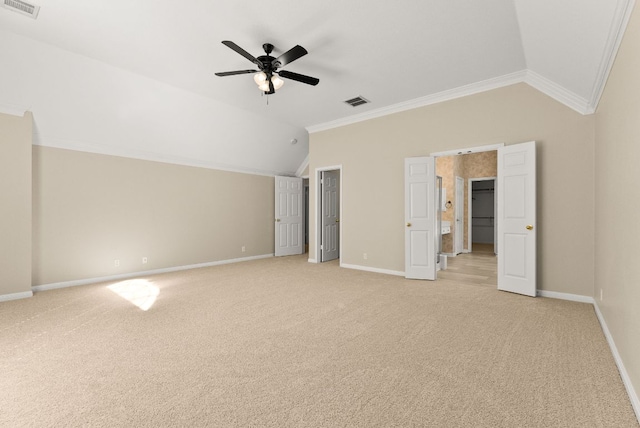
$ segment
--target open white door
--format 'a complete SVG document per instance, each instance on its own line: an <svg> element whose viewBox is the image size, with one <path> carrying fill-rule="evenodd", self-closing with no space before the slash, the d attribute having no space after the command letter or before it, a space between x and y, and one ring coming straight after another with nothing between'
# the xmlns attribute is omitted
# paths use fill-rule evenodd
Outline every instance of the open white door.
<svg viewBox="0 0 640 428"><path fill-rule="evenodd" d="M498 149L497 209L498 229L498 289L530 296L536 296L536 163L535 142L529 142L520 144L505 146Z"/></svg>
<svg viewBox="0 0 640 428"><path fill-rule="evenodd" d="M340 238L339 215L340 211L339 207L340 171L335 170L321 172L322 206L322 222L321 261L324 262L337 259L339 256L339 236Z"/></svg>
<svg viewBox="0 0 640 428"><path fill-rule="evenodd" d="M435 169L435 158L431 157L405 158L405 272L405 277L411 279L421 279L436 280L436 207L435 182L436 178Z"/></svg>
<svg viewBox="0 0 640 428"><path fill-rule="evenodd" d="M275 176L275 256L283 256L299 254L303 254L303 242L304 238L302 204L303 199L302 190L302 178L292 177L285 177Z"/></svg>

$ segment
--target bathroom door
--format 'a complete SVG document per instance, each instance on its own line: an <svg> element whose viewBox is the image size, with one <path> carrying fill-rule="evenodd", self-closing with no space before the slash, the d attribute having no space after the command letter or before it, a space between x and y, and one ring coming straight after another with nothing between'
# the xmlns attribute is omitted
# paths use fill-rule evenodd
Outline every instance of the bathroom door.
<svg viewBox="0 0 640 428"><path fill-rule="evenodd" d="M456 190L456 197L454 210L455 216L455 228L454 232L455 244L454 252L456 255L462 253L464 249L464 184L464 179L460 177L455 177L456 183L455 192Z"/></svg>

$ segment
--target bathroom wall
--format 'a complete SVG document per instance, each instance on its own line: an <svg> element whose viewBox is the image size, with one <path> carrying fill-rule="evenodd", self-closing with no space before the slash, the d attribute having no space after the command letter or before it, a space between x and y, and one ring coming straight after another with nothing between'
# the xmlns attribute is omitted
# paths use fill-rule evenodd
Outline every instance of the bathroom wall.
<svg viewBox="0 0 640 428"><path fill-rule="evenodd" d="M469 250L468 241L469 210L468 203L468 178L497 177L497 151L484 152L462 155L440 157L436 158L436 174L442 177L443 181L443 189L446 189L447 200L451 202L451 207L442 213L442 221L451 221L452 229L452 233L443 236L443 241L442 252L452 254L455 240L455 231L453 226L455 225L455 205L461 202L464 206L464 225L463 229L464 237L464 250ZM464 178L464 201L456 201L455 182L455 176Z"/></svg>

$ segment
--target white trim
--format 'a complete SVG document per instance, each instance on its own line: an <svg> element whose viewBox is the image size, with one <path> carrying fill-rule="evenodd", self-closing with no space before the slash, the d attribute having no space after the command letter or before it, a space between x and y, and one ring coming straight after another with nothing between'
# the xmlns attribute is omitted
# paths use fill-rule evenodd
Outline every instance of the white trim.
<svg viewBox="0 0 640 428"><path fill-rule="evenodd" d="M595 112L605 88L608 77L612 68L620 45L627 27L633 9L635 4L635 0L619 0L616 8L607 40L599 66L596 79L589 99L588 112L593 113Z"/></svg>
<svg viewBox="0 0 640 428"><path fill-rule="evenodd" d="M304 170L309 164L309 154L307 154L307 155L296 171L295 175L298 177L304 178L306 178L301 176L301 175ZM308 179L308 174L307 177Z"/></svg>
<svg viewBox="0 0 640 428"><path fill-rule="evenodd" d="M339 254L338 258L340 261L343 253L343 226L344 222L343 213L343 179L342 164L338 165L315 168L315 178L316 182L315 191L315 242L316 259L321 263L321 252L320 247L322 239L321 238L321 230L320 226L321 220L321 192L320 173L324 171L331 171L338 170L340 174L340 211L339 216L340 222ZM339 265L342 265L341 260Z"/></svg>
<svg viewBox="0 0 640 428"><path fill-rule="evenodd" d="M33 286L32 290L37 292L82 285L104 282L110 282L135 277L146 276L192 269L215 266L260 259L274 257L274 254L263 254L265 255L252 256L241 258L223 260L211 262L196 264L158 269L154 270L128 273L110 276L98 277L54 283Z"/></svg>
<svg viewBox="0 0 640 428"><path fill-rule="evenodd" d="M505 146L505 143L499 143L497 144L480 146L468 148L452 150L445 151L432 153L428 156L436 157L453 156L470 154L474 153L478 153L490 151L495 151Z"/></svg>
<svg viewBox="0 0 640 428"><path fill-rule="evenodd" d="M341 264L340 267L345 268L364 271L372 272L376 273L385 274L404 277L406 272L402 271L398 271L385 269L376 268L365 266L349 264Z"/></svg>
<svg viewBox="0 0 640 428"><path fill-rule="evenodd" d="M147 151L131 149L123 147L116 147L85 143L58 138L45 137L34 131L33 145L77 151L105 155L122 157L141 160L195 167L247 174L273 177L277 175L282 176L295 176L290 172L263 170L213 162L206 160L196 159L172 155L164 155Z"/></svg>
<svg viewBox="0 0 640 428"><path fill-rule="evenodd" d="M28 291L24 292L15 293L0 295L0 302L3 302L15 300L26 298L29 298L33 296L33 292L31 291Z"/></svg>
<svg viewBox="0 0 640 428"><path fill-rule="evenodd" d="M638 422L640 423L640 398L636 392L626 369L623 361L618 351L613 338L609 330L603 314L601 312L597 303L594 298L593 306L602 329L610 348L627 393L629 397Z"/></svg>
<svg viewBox="0 0 640 428"><path fill-rule="evenodd" d="M308 258L308 262L310 263L314 263L316 264L318 263L317 259L313 258Z"/></svg>
<svg viewBox="0 0 640 428"><path fill-rule="evenodd" d="M430 105L500 88L523 82L526 75L526 70L522 70L513 73L447 90L437 93L377 109L319 124L306 127L308 133L314 133L327 130L400 112Z"/></svg>
<svg viewBox="0 0 640 428"><path fill-rule="evenodd" d="M524 82L543 93L572 109L584 115L592 113L589 109L589 102L584 98L568 90L562 86L538 74L531 70L527 70Z"/></svg>
<svg viewBox="0 0 640 428"><path fill-rule="evenodd" d="M590 296L579 295L567 293L557 292L538 289L536 292L537 296L557 299L578 302L585 303L594 304L594 298Z"/></svg>
<svg viewBox="0 0 640 428"><path fill-rule="evenodd" d="M28 110L28 108L26 107L21 106L12 104L4 103L0 103L0 113L10 115L16 116L23 117Z"/></svg>

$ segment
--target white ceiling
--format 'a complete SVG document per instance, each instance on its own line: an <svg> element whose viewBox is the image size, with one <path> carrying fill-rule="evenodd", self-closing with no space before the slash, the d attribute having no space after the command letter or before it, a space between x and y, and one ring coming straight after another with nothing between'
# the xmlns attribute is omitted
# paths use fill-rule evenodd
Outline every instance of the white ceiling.
<svg viewBox="0 0 640 428"><path fill-rule="evenodd" d="M528 83L585 115L594 111L634 0L428 0L277 1L268 3L251 0L193 0L186 2L163 0L37 0L41 8L37 21L0 8L0 107L33 110L37 129L36 144L267 174L293 174L308 154L308 130L317 130L389 112L522 81ZM274 43L276 56L299 43L310 53L283 69L317 77L321 82L315 87L289 80L275 95L263 97L249 75L217 77L214 72L254 68L250 62L219 42L230 39L255 56L262 54L262 43ZM354 109L342 101L362 94L372 103Z"/></svg>

